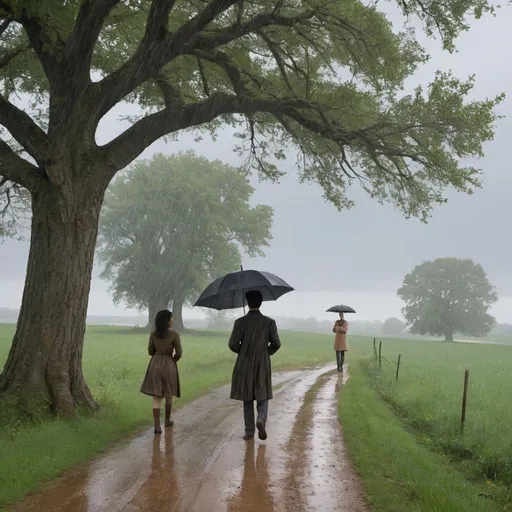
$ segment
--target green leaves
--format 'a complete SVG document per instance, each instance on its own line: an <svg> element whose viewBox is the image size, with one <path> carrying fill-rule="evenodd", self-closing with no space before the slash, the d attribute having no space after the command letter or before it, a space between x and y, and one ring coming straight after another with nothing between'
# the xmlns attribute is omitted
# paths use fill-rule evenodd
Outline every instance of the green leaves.
<svg viewBox="0 0 512 512"><path fill-rule="evenodd" d="M254 189L238 170L216 161L209 161L190 152L175 156L156 155L151 161L138 163L115 180L107 193L101 219L99 254L106 267L102 277L113 281L112 290L116 302L125 301L131 306L143 309L156 297L166 304L178 296L192 301L210 281L225 273L238 269L241 262L240 247L250 255L262 255L262 248L269 244L273 212L270 207L261 205L251 208L249 202Z"/></svg>
<svg viewBox="0 0 512 512"><path fill-rule="evenodd" d="M59 155L83 144L78 152L95 162L110 162L110 176L131 162L158 138L187 129L215 131L225 122L239 129L237 150L245 156L246 170L274 180L281 175L280 160L298 151L299 179L320 184L327 199L340 209L352 207L348 189L355 183L364 188L373 199L394 204L405 215L427 220L433 207L444 202L447 187L469 194L480 185L480 171L466 161L483 156L484 144L493 138L500 96L482 101L468 101L474 78L462 81L447 73L438 73L430 84L405 95L405 82L428 58L411 24L398 33L377 5L355 0L284 0L247 2L224 0L159 4L169 19L155 19L154 0L112 1L106 19L94 19L96 29L103 27L94 47L90 72L84 74L74 25L82 7L98 5L97 0L50 0L0 2L0 18L13 20L0 45L4 55L28 44L31 49L18 53L0 71L7 95L16 89L31 94L34 99L31 110L43 126L47 116L56 141L68 141L71 128L75 129L77 142L55 150ZM428 36L441 37L447 51L453 51L456 37L484 13L493 13L493 7L486 0L460 0L453 2L398 0L398 6L410 20L419 18ZM103 148L90 147L85 141L93 140L100 118L121 101L137 102L144 110L145 118ZM83 53L89 56L93 49L89 43ZM90 84L89 74L100 80ZM71 124L62 119L77 119ZM160 110L152 117L145 115Z"/></svg>
<svg viewBox="0 0 512 512"><path fill-rule="evenodd" d="M488 314L488 310L498 299L497 293L489 281L481 265L474 263L471 259L441 258L434 261L425 262L418 266L409 274L405 276L403 283L397 294L405 303L403 313L412 333L420 334L445 335L447 339L451 339L456 331L468 336L483 336L489 333L495 323L495 319Z"/></svg>

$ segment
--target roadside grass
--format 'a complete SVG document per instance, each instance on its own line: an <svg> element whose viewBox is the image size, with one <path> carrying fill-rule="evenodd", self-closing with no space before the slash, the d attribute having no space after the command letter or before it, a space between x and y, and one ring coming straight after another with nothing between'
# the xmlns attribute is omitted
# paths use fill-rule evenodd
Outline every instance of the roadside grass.
<svg viewBox="0 0 512 512"><path fill-rule="evenodd" d="M383 344L383 366L380 370L372 361L372 347L361 345L351 369L351 377L342 393L340 411L346 441L356 467L362 476L372 506L375 511L512 511L512 410L510 403L512 380L509 370L512 364L512 347L508 346L396 340L384 339ZM464 435L459 432L464 372L467 367L470 371L467 416ZM402 354L399 381L395 379L397 354Z"/></svg>
<svg viewBox="0 0 512 512"><path fill-rule="evenodd" d="M67 469L91 458L109 447L112 442L150 424L151 400L138 391L148 363L147 348L148 334L139 330L116 327L88 327L84 349L84 374L93 394L102 406L96 414L82 415L71 421L58 420L48 417L46 411L33 411L30 418L20 418L19 414L0 402L0 507L19 500L28 492L37 489L40 483L54 478ZM235 357L227 348L228 332L190 331L182 335L184 355L179 365L183 397L176 401L177 408L215 387L229 382ZM327 335L292 332L281 332L282 348L272 359L274 370L303 367L333 360L332 337ZM6 360L14 330L13 325L0 325L0 366Z"/></svg>

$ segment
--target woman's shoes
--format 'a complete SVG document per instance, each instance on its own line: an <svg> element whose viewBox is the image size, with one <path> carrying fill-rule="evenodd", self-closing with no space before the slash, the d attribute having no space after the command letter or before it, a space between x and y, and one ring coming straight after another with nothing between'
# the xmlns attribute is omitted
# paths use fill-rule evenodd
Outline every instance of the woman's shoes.
<svg viewBox="0 0 512 512"><path fill-rule="evenodd" d="M170 417L171 419L172 406L165 405L165 427L171 427L174 425L174 421L171 420Z"/></svg>
<svg viewBox="0 0 512 512"><path fill-rule="evenodd" d="M156 409L154 407L153 411L154 425L154 433L157 434L161 434L162 432L160 421L160 418L161 412L160 408Z"/></svg>

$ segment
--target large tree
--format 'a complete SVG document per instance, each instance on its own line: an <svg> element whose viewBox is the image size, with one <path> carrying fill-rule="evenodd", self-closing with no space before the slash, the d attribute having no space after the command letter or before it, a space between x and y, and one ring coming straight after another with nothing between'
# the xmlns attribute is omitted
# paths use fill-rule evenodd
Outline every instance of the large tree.
<svg viewBox="0 0 512 512"><path fill-rule="evenodd" d="M487 311L497 301L498 297L481 265L474 263L471 259L442 258L425 262L413 269L411 273L406 275L397 295L406 303L402 311L412 333L444 336L446 341L453 341L455 332L474 337L484 336L489 333L495 325L495 320Z"/></svg>
<svg viewBox="0 0 512 512"><path fill-rule="evenodd" d="M250 202L254 190L247 179L239 170L218 161L212 161L188 153L175 156L156 155L151 161L139 162L116 179L108 189L102 211L100 226L100 256L106 266L102 276L112 281L112 291L116 304L122 301L133 307L148 311L151 325L157 311L172 304L178 329L183 327L181 312L184 303L193 302L210 281L227 272L239 269L241 261L239 246L251 256L263 255L262 250L271 238L272 208L262 205L251 207Z"/></svg>
<svg viewBox="0 0 512 512"><path fill-rule="evenodd" d="M298 179L320 183L327 199L340 208L352 205L344 192L354 180L378 201L391 201L407 215L426 216L433 204L442 202L446 187L469 193L479 183L478 170L461 164L461 158L482 155L482 144L492 139L498 98L482 101L467 101L474 81L460 81L449 74L438 73L428 87L419 87L410 95L402 93L405 80L429 58L411 28L398 33L375 4L352 0L273 0L267 1L219 0L180 2L173 0L0 0L0 77L3 88L0 98L0 123L6 136L0 143L0 176L29 190L32 207L31 242L23 300L13 344L0 379L0 392L25 397L40 395L58 411L72 414L76 405L96 406L82 374L82 356L85 322L101 204L105 190L117 172L127 166L158 138L187 129L206 127L214 131L223 121L241 127L239 150L249 155L247 163L265 176L277 177L276 162L285 156L285 149L298 148ZM439 34L447 51L453 49L456 36L491 8L487 0L445 1L396 0L404 15L419 19L428 35ZM99 121L120 102L136 102L143 111L130 127L102 146L95 140Z"/></svg>

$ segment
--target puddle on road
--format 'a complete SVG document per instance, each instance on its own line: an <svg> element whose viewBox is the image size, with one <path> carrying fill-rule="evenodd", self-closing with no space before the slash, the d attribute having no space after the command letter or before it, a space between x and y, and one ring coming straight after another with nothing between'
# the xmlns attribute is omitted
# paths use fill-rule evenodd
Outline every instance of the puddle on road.
<svg viewBox="0 0 512 512"><path fill-rule="evenodd" d="M361 498L362 494L358 481L355 479L344 449L338 417L338 393L348 377L345 373L336 375L328 380L318 393L315 402L313 415L314 419L309 432L310 457L308 461L311 484L311 492L308 497L308 510L312 511L333 512L357 512L367 510Z"/></svg>
<svg viewBox="0 0 512 512"><path fill-rule="evenodd" d="M290 507L279 484L283 477L288 457L284 450L305 393L326 368L275 374L273 379L277 389L270 404L268 427L269 439L264 443L242 441L243 422L241 402L229 401L229 388L224 387L180 409L175 416L176 426L156 438L151 430L132 440L121 443L106 455L76 469L43 491L28 497L26 501L12 508L12 512L134 512L158 510L164 512L244 512L254 510L260 512L277 512L297 509Z"/></svg>

